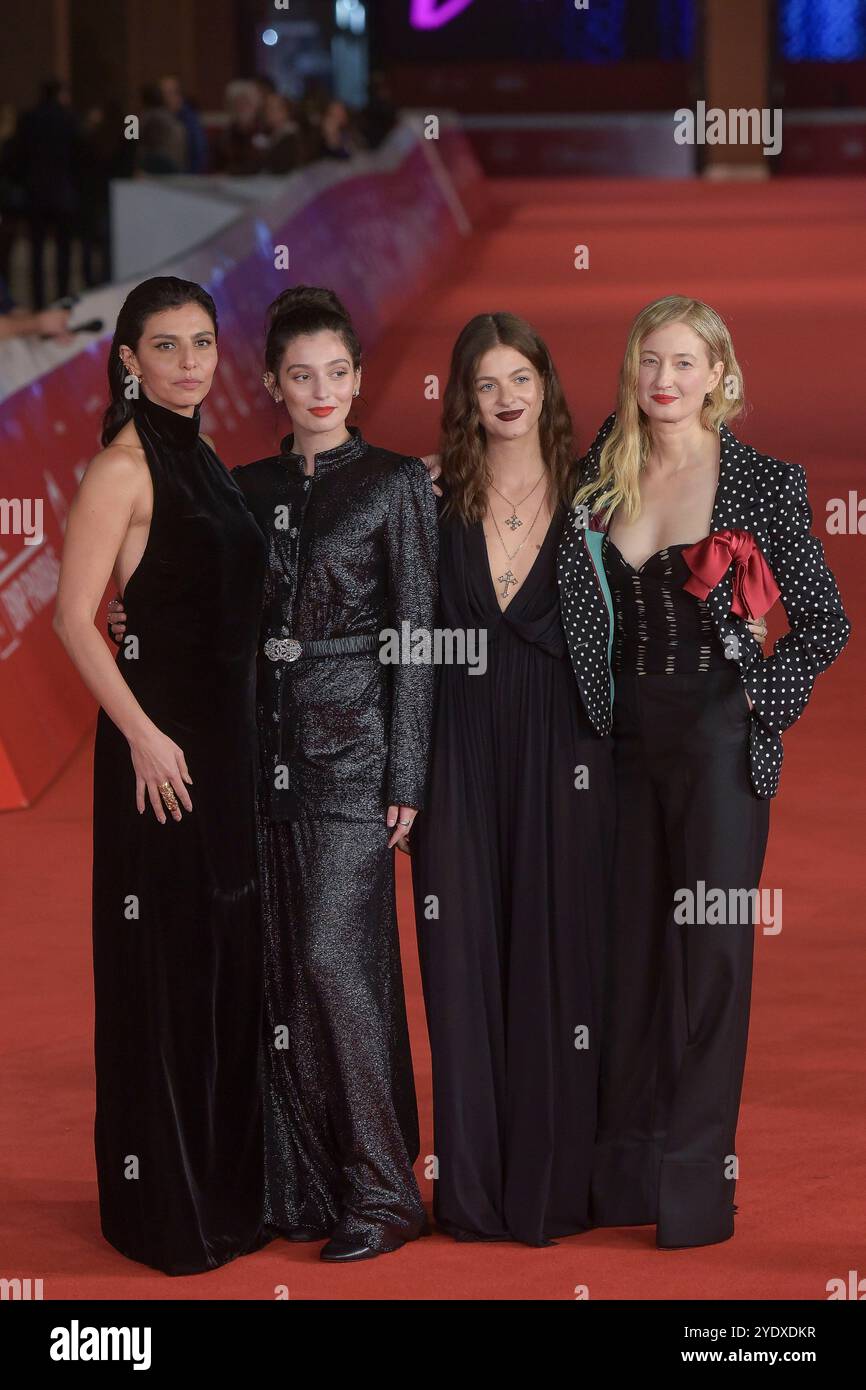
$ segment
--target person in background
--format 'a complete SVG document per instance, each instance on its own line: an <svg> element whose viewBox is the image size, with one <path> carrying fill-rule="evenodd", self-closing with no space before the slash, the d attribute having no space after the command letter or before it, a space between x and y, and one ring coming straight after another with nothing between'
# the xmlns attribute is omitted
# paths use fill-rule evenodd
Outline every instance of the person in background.
<svg viewBox="0 0 866 1390"><path fill-rule="evenodd" d="M268 141L264 154L264 171L276 175L291 173L304 162L302 134L300 123L294 116L292 103L277 91L267 94L264 102L263 115Z"/></svg>
<svg viewBox="0 0 866 1390"><path fill-rule="evenodd" d="M277 93L278 89L276 84L272 78L266 75L258 75L252 80L254 86L258 92L261 112L268 97Z"/></svg>
<svg viewBox="0 0 866 1390"><path fill-rule="evenodd" d="M179 174L185 171L187 163L187 133L181 121L165 106L159 86L151 84L142 88L142 101L143 109L140 120L140 135L136 172L153 175Z"/></svg>
<svg viewBox="0 0 866 1390"><path fill-rule="evenodd" d="M326 108L321 120L321 147L319 153L319 158L349 159L357 149L359 144L357 136L353 130L350 114L344 103L339 101L331 101Z"/></svg>
<svg viewBox="0 0 866 1390"><path fill-rule="evenodd" d="M77 233L81 245L82 276L85 286L90 287L111 281L110 238L110 184L112 179L133 177L137 157L135 143L122 138L124 113L119 101L109 101L102 105L96 105L87 112L83 121L79 184L81 194Z"/></svg>
<svg viewBox="0 0 866 1390"><path fill-rule="evenodd" d="M397 110L394 104L385 74L380 69L371 73L370 86L370 98L360 118L361 129L366 146L372 150L378 149L393 129L397 121Z"/></svg>
<svg viewBox="0 0 866 1390"><path fill-rule="evenodd" d="M34 308L40 311L46 304L44 265L46 239L53 238L56 250L56 281L58 298L69 293L70 273L71 231L78 213L80 197L78 183L80 148L79 122L70 108L69 88L61 81L50 80L43 84L39 103L21 116L12 144L8 166L9 177L23 189L32 256L32 296Z"/></svg>
<svg viewBox="0 0 866 1390"><path fill-rule="evenodd" d="M321 158L322 135L321 128L325 112L331 99L329 91L321 80L314 79L306 82L303 96L298 105L300 119L307 138L306 158L309 163Z"/></svg>
<svg viewBox="0 0 866 1390"><path fill-rule="evenodd" d="M186 149L187 153L186 172L197 174L207 172L209 161L209 152L207 138L198 111L185 95L179 78L173 75L161 77L159 84L159 88L165 108L183 125L187 138Z"/></svg>
<svg viewBox="0 0 866 1390"><path fill-rule="evenodd" d="M262 109L263 96L260 87L255 81L237 80L229 83L226 89L225 100L228 121L221 140L218 159L220 171L233 176L248 176L261 172L263 166Z"/></svg>
<svg viewBox="0 0 866 1390"><path fill-rule="evenodd" d="M14 154L14 140L17 123L17 111L11 103L3 103L0 107L0 278L9 281L12 248L24 224L25 200L24 191L14 176L12 165Z"/></svg>

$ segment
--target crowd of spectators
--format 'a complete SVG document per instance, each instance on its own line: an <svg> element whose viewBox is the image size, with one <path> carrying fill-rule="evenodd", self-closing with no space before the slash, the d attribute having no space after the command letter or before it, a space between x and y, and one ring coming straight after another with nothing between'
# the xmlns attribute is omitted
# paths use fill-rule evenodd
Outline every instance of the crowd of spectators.
<svg viewBox="0 0 866 1390"><path fill-rule="evenodd" d="M323 84L312 84L300 101L289 98L269 78L237 79L227 85L223 111L204 115L173 74L143 88L137 110L124 112L119 102L107 102L79 112L74 109L67 85L59 81L45 82L37 104L21 113L0 105L0 338L32 333L53 336L65 333L72 274L72 245L80 247L80 279L85 288L110 281L110 186L112 179L174 175L285 176L318 159L349 160L359 151L377 148L397 119L381 77L373 76L369 105L355 112L331 96ZM22 235L29 241L30 309L14 304L8 290L12 249ZM54 307L47 310L46 242L54 245Z"/></svg>

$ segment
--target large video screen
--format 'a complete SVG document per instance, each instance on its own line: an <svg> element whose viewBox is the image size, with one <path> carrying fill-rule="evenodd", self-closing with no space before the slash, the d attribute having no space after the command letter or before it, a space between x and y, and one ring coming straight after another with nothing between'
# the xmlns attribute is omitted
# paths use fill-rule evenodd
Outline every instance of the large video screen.
<svg viewBox="0 0 866 1390"><path fill-rule="evenodd" d="M783 57L790 61L848 62L866 58L866 0L779 0L778 11L780 50Z"/></svg>
<svg viewBox="0 0 866 1390"><path fill-rule="evenodd" d="M696 36L696 0L590 0L586 8L578 8L573 0L377 0L374 9L374 39L378 60L389 64L408 62L556 61L610 63L633 59L682 60L693 56Z"/></svg>

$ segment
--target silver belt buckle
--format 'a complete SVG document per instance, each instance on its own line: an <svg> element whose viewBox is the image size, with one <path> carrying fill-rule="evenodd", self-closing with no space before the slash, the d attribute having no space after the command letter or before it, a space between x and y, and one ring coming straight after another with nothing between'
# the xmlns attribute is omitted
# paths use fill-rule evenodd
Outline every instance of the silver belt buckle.
<svg viewBox="0 0 866 1390"><path fill-rule="evenodd" d="M294 662L302 655L302 645L297 639L282 639L270 638L265 644L263 649L266 656L273 661L282 660Z"/></svg>

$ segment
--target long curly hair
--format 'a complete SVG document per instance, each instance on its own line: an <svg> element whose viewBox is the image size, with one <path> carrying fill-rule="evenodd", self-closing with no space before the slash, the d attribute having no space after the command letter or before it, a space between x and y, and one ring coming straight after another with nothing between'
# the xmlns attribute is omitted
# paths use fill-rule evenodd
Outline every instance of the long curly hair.
<svg viewBox="0 0 866 1390"><path fill-rule="evenodd" d="M620 372L616 418L601 450L598 477L578 488L573 501L578 505L596 493L594 509L604 520L622 503L625 518L633 521L640 513L639 473L651 450L652 437L648 419L638 404L637 389L642 344L649 334L660 327L679 321L691 328L705 343L710 363L723 362L723 371L716 387L706 396L700 418L703 428L718 433L722 424L742 414L745 407L742 372L736 358L730 332L718 312L706 303L682 295L669 295L652 302L637 314L631 327Z"/></svg>
<svg viewBox="0 0 866 1390"><path fill-rule="evenodd" d="M556 494L568 505L573 487L575 456L572 421L556 369L544 340L528 322L508 312L498 312L475 315L460 332L452 353L449 376L443 400L440 447L442 474L447 497L443 515L453 511L468 524L482 519L486 510L487 490L492 477L487 462L486 434L479 416L475 383L481 358L489 350L503 344L516 350L532 364L541 379L544 395L539 424L541 450Z"/></svg>

